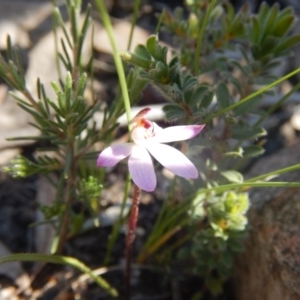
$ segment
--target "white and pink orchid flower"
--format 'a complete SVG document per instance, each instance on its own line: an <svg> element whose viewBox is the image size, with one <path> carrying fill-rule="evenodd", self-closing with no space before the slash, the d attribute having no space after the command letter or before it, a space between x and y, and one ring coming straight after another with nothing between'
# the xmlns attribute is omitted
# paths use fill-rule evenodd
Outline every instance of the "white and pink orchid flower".
<svg viewBox="0 0 300 300"><path fill-rule="evenodd" d="M132 120L133 128L131 135L132 143L122 143L113 145L103 150L98 157L97 162L97 167L113 167L124 158L129 157L128 164L130 174L134 183L141 189L150 192L154 190L156 186L156 177L152 160L150 154L167 169L179 176L190 179L194 179L198 177L198 171L192 162L182 153L176 149L164 143L186 140L195 137L203 129L204 125L172 126L164 129L160 127L155 123L143 117L149 112L150 108L145 108L136 115Z"/></svg>

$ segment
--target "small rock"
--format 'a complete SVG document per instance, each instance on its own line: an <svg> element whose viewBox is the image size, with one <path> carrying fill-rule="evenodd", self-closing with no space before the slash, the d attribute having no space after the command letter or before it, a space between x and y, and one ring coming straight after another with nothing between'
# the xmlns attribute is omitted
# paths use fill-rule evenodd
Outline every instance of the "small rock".
<svg viewBox="0 0 300 300"><path fill-rule="evenodd" d="M236 299L241 300L263 299L268 300L300 299L300 205L299 198L300 188L287 188L276 188L278 187L252 189L250 193L251 207L248 213L250 229L250 232L245 244L245 251L238 258L236 262L236 272L233 280L236 294ZM259 160L253 167L248 175L249 178L300 163L300 151L299 153L300 142L299 141L293 145L285 148L277 153L265 158ZM276 181L300 182L300 170L296 170L276 177Z"/></svg>
<svg viewBox="0 0 300 300"><path fill-rule="evenodd" d="M290 122L292 127L297 130L300 131L300 106L298 106L294 111L292 118L291 116L291 120Z"/></svg>
<svg viewBox="0 0 300 300"><path fill-rule="evenodd" d="M32 117L25 111L18 106L15 99L14 99L9 95L6 101L2 105L0 111L0 149L9 148L21 145L31 144L35 141L31 140L22 140L8 141L7 138L21 137L38 136L40 131L36 128L28 124L28 123L32 121Z"/></svg>
<svg viewBox="0 0 300 300"><path fill-rule="evenodd" d="M25 289L29 287L30 285L30 281L29 277L23 269L23 268L20 262L16 261L12 262L9 262L1 264L0 265L0 274L2 274L12 279L17 285L20 289ZM3 291L0 287L0 299L14 299L8 297L7 293L12 296L10 292L14 292L14 287L9 287L12 289L5 289L5 291ZM12 254L0 241L0 256L1 258Z"/></svg>
<svg viewBox="0 0 300 300"><path fill-rule="evenodd" d="M127 51L128 40L130 35L131 25L130 21L117 20L113 26L114 34L117 46L117 50L122 51ZM102 52L108 53L112 53L112 49L110 43L107 33L105 29L95 28L94 46L97 51ZM133 50L137 44L145 44L150 34L149 32L137 26L134 29L131 46L130 50Z"/></svg>
<svg viewBox="0 0 300 300"><path fill-rule="evenodd" d="M2 166L6 166L9 162L11 160L17 156L17 155L21 153L21 150L18 148L14 148L12 149L8 149L0 150L0 167Z"/></svg>

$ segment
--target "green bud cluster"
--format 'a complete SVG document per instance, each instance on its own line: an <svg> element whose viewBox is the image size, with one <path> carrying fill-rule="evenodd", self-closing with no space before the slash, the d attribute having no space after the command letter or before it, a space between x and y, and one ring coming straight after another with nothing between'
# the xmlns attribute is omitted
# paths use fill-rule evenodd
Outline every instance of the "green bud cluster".
<svg viewBox="0 0 300 300"><path fill-rule="evenodd" d="M232 268L235 255L243 250L243 239L246 235L247 221L246 213L249 206L248 194L242 193L228 192L219 197L214 197L207 202L207 228L195 233L193 237L193 243L191 253L195 260L194 273L202 275L207 286L213 294L218 294L222 292L222 287L224 283L232 274Z"/></svg>
<svg viewBox="0 0 300 300"><path fill-rule="evenodd" d="M54 201L51 206L48 206L44 205L40 207L41 212L44 214L45 220L50 220L54 218L61 217L65 210L65 204L62 202L58 201Z"/></svg>

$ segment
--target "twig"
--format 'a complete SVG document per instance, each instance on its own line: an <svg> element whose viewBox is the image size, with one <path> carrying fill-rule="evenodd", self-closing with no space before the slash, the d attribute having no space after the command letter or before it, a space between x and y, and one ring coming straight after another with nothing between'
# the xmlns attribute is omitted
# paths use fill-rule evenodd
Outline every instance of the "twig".
<svg viewBox="0 0 300 300"><path fill-rule="evenodd" d="M69 176L67 180L67 184L65 194L65 200L66 208L65 213L63 217L59 232L59 239L57 247L55 253L57 255L61 254L63 251L64 246L68 236L69 227L70 219L70 211L73 200L73 192L75 184L75 177L76 171L75 173L76 168L74 159L73 157L73 161L71 163L70 169Z"/></svg>

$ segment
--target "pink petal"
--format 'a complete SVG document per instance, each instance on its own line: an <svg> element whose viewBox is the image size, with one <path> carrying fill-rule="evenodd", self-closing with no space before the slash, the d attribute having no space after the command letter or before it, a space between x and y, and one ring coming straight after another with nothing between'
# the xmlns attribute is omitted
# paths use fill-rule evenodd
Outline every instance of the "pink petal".
<svg viewBox="0 0 300 300"><path fill-rule="evenodd" d="M179 141L186 140L192 138L198 134L199 134L205 125L189 125L185 126L173 126L160 130L158 130L154 138L153 139L159 143L165 143Z"/></svg>
<svg viewBox="0 0 300 300"><path fill-rule="evenodd" d="M192 162L181 152L174 148L168 145L162 144L153 144L151 145L147 145L148 150L153 156L158 161L165 167L175 174L182 177L187 178L198 178L198 172L196 168Z"/></svg>
<svg viewBox="0 0 300 300"><path fill-rule="evenodd" d="M103 150L100 154L97 160L97 166L100 167L112 167L114 166L120 161L131 154L134 144L128 143L124 143L120 144L116 144L109 147Z"/></svg>
<svg viewBox="0 0 300 300"><path fill-rule="evenodd" d="M134 183L143 190L150 192L154 190L156 186L156 177L151 157L145 147L135 145L128 161L128 165L130 174Z"/></svg>

